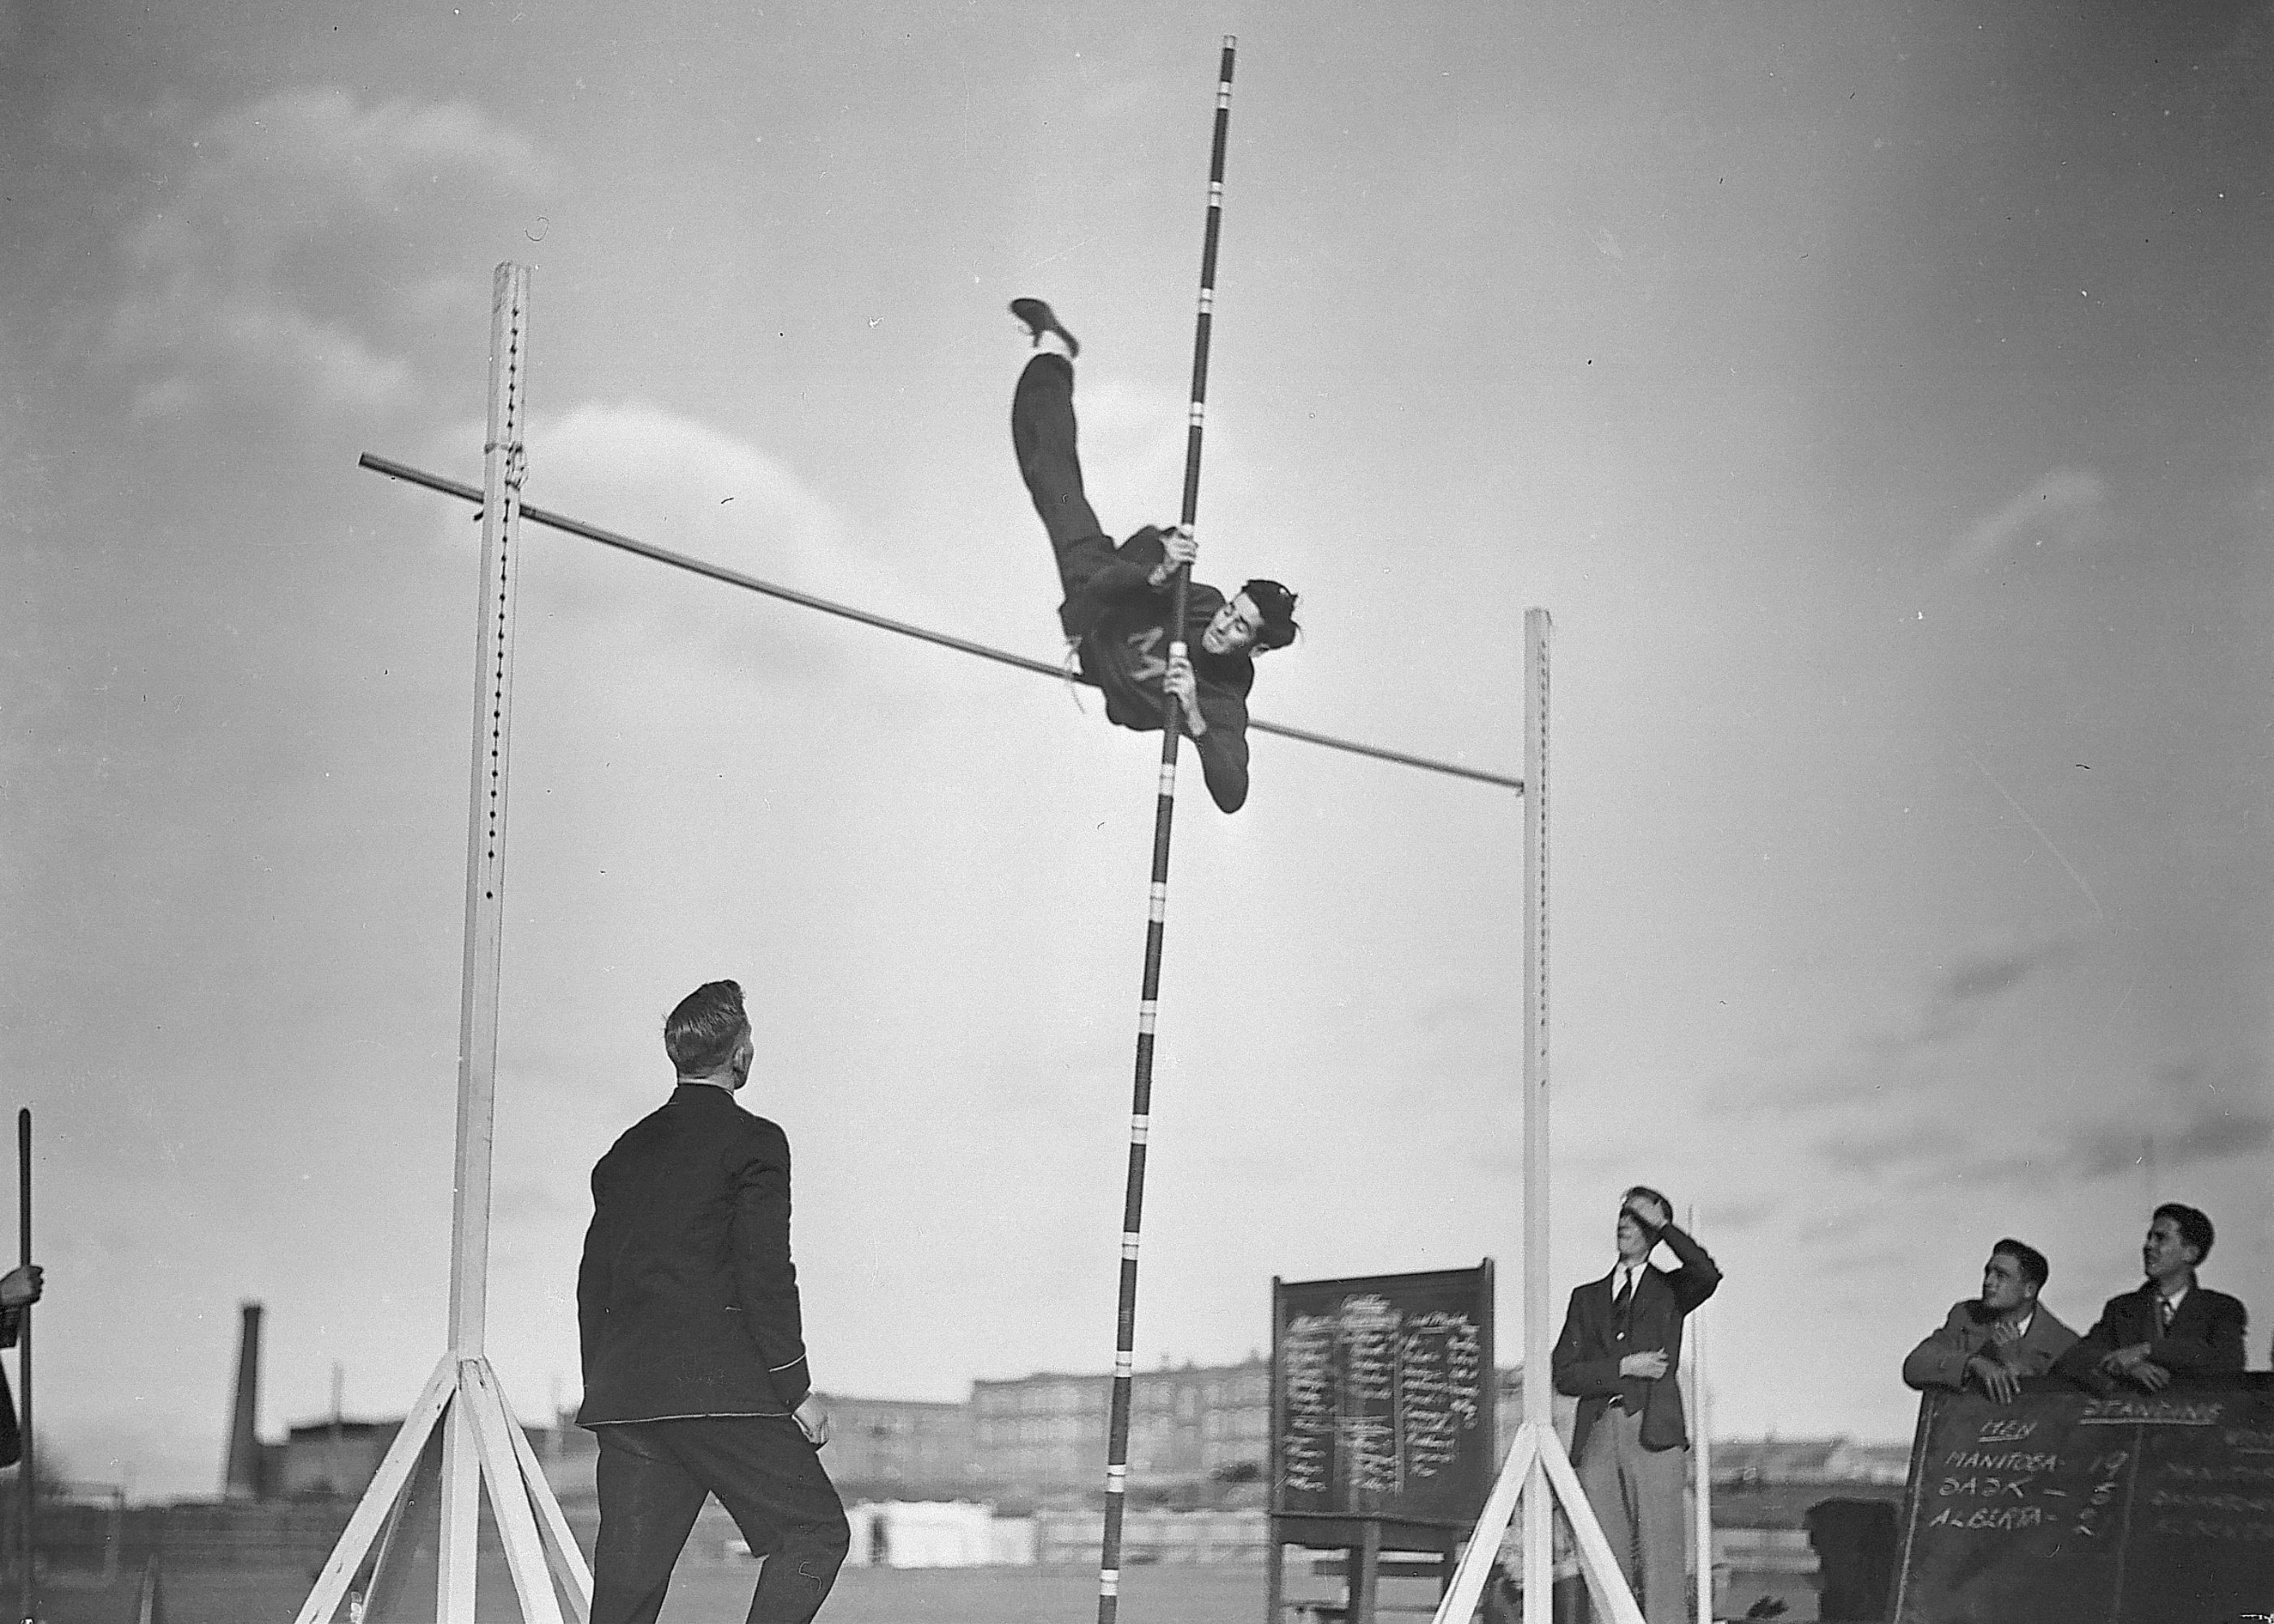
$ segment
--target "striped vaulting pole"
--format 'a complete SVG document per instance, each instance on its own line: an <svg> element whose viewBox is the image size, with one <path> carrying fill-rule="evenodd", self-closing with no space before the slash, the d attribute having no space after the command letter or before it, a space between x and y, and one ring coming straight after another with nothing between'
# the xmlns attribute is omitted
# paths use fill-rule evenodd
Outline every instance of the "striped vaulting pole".
<svg viewBox="0 0 2274 1624"><path fill-rule="evenodd" d="M1178 748L1183 721L1178 700L1164 693L1165 722L1158 784L1146 945L1137 1038L1118 1291L1117 1349L1111 1400L1098 1610L1098 1624L1114 1624L1118 1611L1132 1401L1137 1276L1160 967L1162 959ZM1195 524L1216 269L1236 38L1227 35L1223 42L1214 127L1203 255L1197 312L1181 523L1189 530ZM1184 632L1189 571L1178 570L1173 585L1171 658L1186 655Z"/></svg>

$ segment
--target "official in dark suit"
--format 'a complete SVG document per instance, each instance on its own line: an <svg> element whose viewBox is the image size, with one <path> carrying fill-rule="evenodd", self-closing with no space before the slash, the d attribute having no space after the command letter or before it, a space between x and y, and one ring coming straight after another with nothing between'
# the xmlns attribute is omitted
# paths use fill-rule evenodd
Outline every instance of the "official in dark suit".
<svg viewBox="0 0 2274 1624"><path fill-rule="evenodd" d="M817 1457L829 1424L810 1387L790 1239L791 1155L782 1129L741 1109L733 1095L748 1079L755 1049L740 988L731 981L708 983L684 999L665 1021L665 1046L678 1079L666 1103L625 1132L592 1170L594 1210L577 1282L584 1394L578 1423L597 1433L599 1510L591 1624L654 1624L674 1564L708 1493L717 1495L764 1564L748 1616L750 1624L806 1624L824 1604L850 1545L841 1501Z"/></svg>
<svg viewBox="0 0 2274 1624"><path fill-rule="evenodd" d="M1630 1590L1636 1591L1649 1624L1686 1624L1689 1617L1683 1507L1687 1438L1684 1410L1677 1380L1683 1319L1714 1292L1722 1276L1707 1252L1673 1222L1670 1203L1654 1190L1637 1186L1623 1196L1616 1228L1618 1261L1608 1276L1574 1289L1551 1362L1557 1391L1579 1398L1573 1443L1580 1481ZM1680 1264L1670 1273L1650 1265L1649 1257L1662 1240Z"/></svg>
<svg viewBox="0 0 2274 1624"><path fill-rule="evenodd" d="M2241 1372L2246 1364L2247 1308L2238 1298L2198 1285L2195 1271L2210 1252L2216 1235L2210 1217L2192 1207L2171 1202L2157 1207L2142 1249L2142 1265L2148 1277L2141 1287L2107 1300L2096 1325L2057 1362L2056 1370L2104 1397L2123 1385L2150 1392L2162 1390L2179 1374Z"/></svg>
<svg viewBox="0 0 2274 1624"><path fill-rule="evenodd" d="M1998 1241L1984 1268L1980 1297L1954 1304L1943 1326L1921 1342L1906 1358L1901 1368L1902 1380L1914 1389L1962 1389L1970 1380L1996 1402L2011 1402L2019 1394L2021 1379L2044 1375L2079 1337L2039 1302L2041 1291L2049 1277L2049 1265L2042 1253L2021 1241L2007 1238Z"/></svg>

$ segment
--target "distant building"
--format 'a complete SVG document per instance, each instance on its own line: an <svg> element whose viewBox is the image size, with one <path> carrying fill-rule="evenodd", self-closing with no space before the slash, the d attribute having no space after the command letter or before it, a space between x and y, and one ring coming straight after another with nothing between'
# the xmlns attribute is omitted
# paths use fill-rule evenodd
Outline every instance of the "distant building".
<svg viewBox="0 0 2274 1624"><path fill-rule="evenodd" d="M1269 1460L1270 1376L1268 1361L1254 1358L1235 1365L1184 1367L1138 1372L1133 1381L1128 1458L1130 1487L1160 1489L1261 1478ZM975 1381L970 1411L977 1477L990 1492L1013 1500L1040 1500L1102 1488L1113 1381L1109 1376L1042 1373L1013 1380Z"/></svg>
<svg viewBox="0 0 2274 1624"><path fill-rule="evenodd" d="M1713 1444L1713 1475L1716 1485L1729 1486L1849 1484L1904 1484L1910 1454L1908 1444L1864 1444L1841 1436L1803 1439L1719 1440Z"/></svg>
<svg viewBox="0 0 2274 1624"><path fill-rule="evenodd" d="M357 1498L377 1472L380 1464L401 1427L401 1420L350 1420L342 1418L292 1425L282 1445L264 1445L263 1499Z"/></svg>
<svg viewBox="0 0 2274 1624"><path fill-rule="evenodd" d="M824 1394L820 1399L831 1419L831 1435L823 1460L845 1499L908 1501L968 1500L980 1484L980 1470L973 1450L972 1406L963 1402L858 1398Z"/></svg>

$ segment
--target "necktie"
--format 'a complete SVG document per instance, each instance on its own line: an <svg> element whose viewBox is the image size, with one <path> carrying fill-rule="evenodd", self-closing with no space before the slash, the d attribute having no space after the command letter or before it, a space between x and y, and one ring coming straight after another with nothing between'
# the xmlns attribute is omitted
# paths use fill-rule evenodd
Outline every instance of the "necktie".
<svg viewBox="0 0 2274 1624"><path fill-rule="evenodd" d="M1621 1286L1615 1300L1615 1313L1623 1325L1629 1315L1634 1293L1634 1276L1631 1272L1623 1273Z"/></svg>
<svg viewBox="0 0 2274 1624"><path fill-rule="evenodd" d="M2158 1296L2157 1309L2157 1317L2158 1334L2167 1333L2175 1312L2170 1299Z"/></svg>

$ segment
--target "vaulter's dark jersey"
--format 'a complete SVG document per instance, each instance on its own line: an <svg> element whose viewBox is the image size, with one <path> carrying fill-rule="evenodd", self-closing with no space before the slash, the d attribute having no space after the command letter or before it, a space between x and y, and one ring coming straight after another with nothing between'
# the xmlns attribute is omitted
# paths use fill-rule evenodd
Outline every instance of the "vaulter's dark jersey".
<svg viewBox="0 0 2274 1624"><path fill-rule="evenodd" d="M1168 658L1174 583L1156 590L1149 582L1150 571L1165 558L1159 530L1148 526L1112 548L1101 538L1069 550L1060 561L1069 594L1058 612L1066 635L1079 641L1081 669L1104 695L1109 720L1140 732L1159 731L1164 724L1163 679ZM1211 655L1201 647L1201 635L1225 599L1217 589L1194 582L1187 589L1185 640L1196 680L1196 703L1207 730L1193 741L1210 795L1224 812L1236 812L1248 793L1247 695L1254 680L1254 664L1246 654Z"/></svg>

